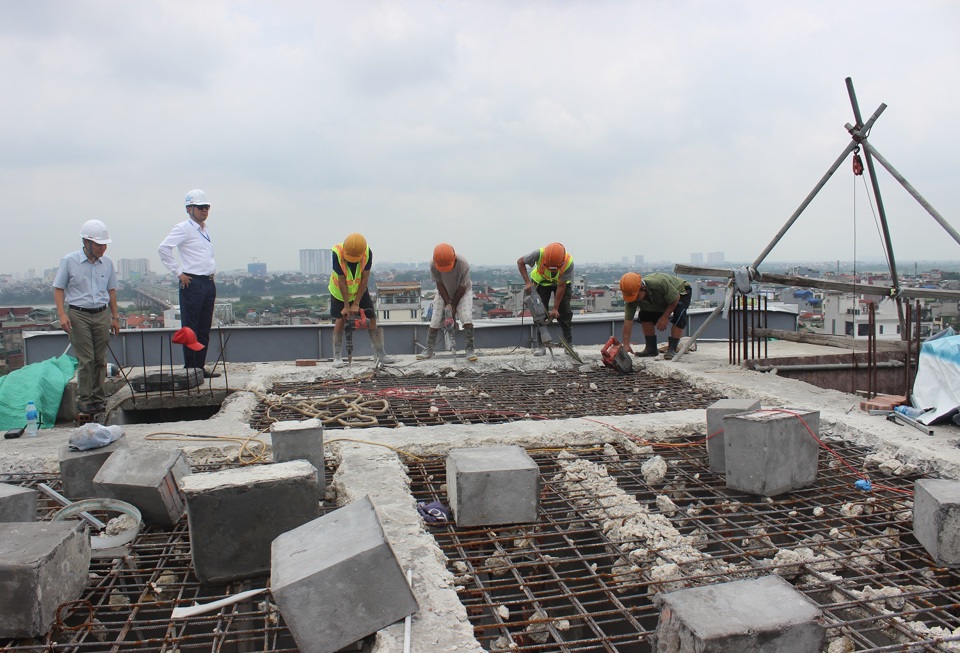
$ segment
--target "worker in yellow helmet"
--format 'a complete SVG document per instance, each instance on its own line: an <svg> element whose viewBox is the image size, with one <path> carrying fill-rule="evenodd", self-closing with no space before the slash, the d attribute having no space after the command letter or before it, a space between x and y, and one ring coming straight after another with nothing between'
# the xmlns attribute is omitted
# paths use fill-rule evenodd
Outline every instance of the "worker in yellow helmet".
<svg viewBox="0 0 960 653"><path fill-rule="evenodd" d="M650 357L658 355L656 331L665 331L668 324L672 324L668 341L668 348L664 355L664 360L670 360L676 355L678 343L688 323L688 310L692 296L690 284L681 278L664 273L653 273L644 277L634 272L628 272L620 279L620 289L625 302L623 332L623 345L627 351L633 352L630 342L634 317L640 323L645 339L645 349L638 353L634 352L636 357Z"/></svg>
<svg viewBox="0 0 960 653"><path fill-rule="evenodd" d="M347 365L342 359L341 352L346 321L359 318L361 309L369 321L368 329L377 363L393 363L395 358L385 355L383 334L376 324L376 315L368 288L373 256L364 236L358 233L351 233L340 243L334 246L332 256L332 270L328 287L331 297L330 315L336 319L333 333L334 365L340 367Z"/></svg>
<svg viewBox="0 0 960 653"><path fill-rule="evenodd" d="M573 314L570 304L574 268L573 258L561 243L553 242L518 259L517 263L519 271L525 283L525 293L530 295L535 284L538 295L542 300L550 318L557 320L561 327L563 337L567 344L572 345L572 328ZM533 353L538 356L546 353L541 342ZM551 310L549 300L552 293L555 302ZM528 275L527 267L531 268Z"/></svg>
<svg viewBox="0 0 960 653"><path fill-rule="evenodd" d="M467 359L472 362L478 360L475 349L473 322L473 298L469 264L465 258L454 250L453 246L447 243L441 243L435 246L430 268L431 278L436 284L437 292L433 304L433 310L428 332L426 349L417 356L418 361L434 357L436 343L439 330L444 325L445 311L449 307L452 319L459 319L463 327L465 335L465 351Z"/></svg>

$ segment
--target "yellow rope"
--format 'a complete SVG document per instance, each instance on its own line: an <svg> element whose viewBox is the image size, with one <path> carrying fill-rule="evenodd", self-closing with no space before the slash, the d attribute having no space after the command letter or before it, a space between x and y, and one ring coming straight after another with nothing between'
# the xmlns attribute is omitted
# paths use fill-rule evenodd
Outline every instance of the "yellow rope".
<svg viewBox="0 0 960 653"><path fill-rule="evenodd" d="M209 440L232 442L239 445L238 462L243 465L255 464L263 460L266 449L266 443L259 439L263 432L259 432L255 435L249 436L245 438L234 436L191 434L159 431L150 433L145 436L145 440L182 441ZM260 446L256 452L251 446L252 442Z"/></svg>

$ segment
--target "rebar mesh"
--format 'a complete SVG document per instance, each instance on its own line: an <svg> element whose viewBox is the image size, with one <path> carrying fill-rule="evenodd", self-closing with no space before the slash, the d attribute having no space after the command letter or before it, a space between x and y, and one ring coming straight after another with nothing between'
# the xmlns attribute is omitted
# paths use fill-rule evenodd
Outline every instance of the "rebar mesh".
<svg viewBox="0 0 960 653"><path fill-rule="evenodd" d="M875 485L891 488L864 494L853 487L859 475L822 450L817 485L771 499L726 490L723 476L710 472L701 436L692 436L681 446L658 447L657 452L669 462L667 486L651 487L644 479L639 458L607 446L574 450L575 458L594 463L651 514L667 516L672 527L711 561L671 559L677 549L614 537L618 520L595 521L584 517L585 504L612 502L613 496L588 496L573 492L559 481L565 462L556 452L530 451L542 471L541 518L536 525L461 530L449 523L429 526L446 556L479 641L490 651L585 652L651 652L650 638L659 617L651 595L659 591L778 573L821 606L827 619L829 639L847 638L852 651L956 651L943 641L960 640L952 634L960 625L960 571L936 567L912 534L912 481L870 472ZM407 460L417 501L446 500L444 459ZM657 578L651 570L629 566L629 551L647 546L658 570L674 569L673 575ZM855 468L861 469L867 450L833 442L830 446ZM678 511L670 516L657 507L657 495L669 496Z"/></svg>
<svg viewBox="0 0 960 653"><path fill-rule="evenodd" d="M666 379L642 372L621 376L608 370L586 372L549 370L532 373L504 371L492 375L447 377L425 376L380 376L344 381L319 381L312 383L276 383L254 410L250 424L254 429L263 430L276 421L318 418L329 428L376 426L433 426L445 424L494 424L529 419L550 419L580 417L587 415L628 415L706 408L723 396L702 390L676 379Z"/></svg>

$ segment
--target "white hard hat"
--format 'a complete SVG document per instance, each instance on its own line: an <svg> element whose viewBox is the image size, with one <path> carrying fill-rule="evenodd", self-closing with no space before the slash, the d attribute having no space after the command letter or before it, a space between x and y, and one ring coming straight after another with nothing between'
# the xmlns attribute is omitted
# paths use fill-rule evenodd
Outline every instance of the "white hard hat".
<svg viewBox="0 0 960 653"><path fill-rule="evenodd" d="M81 228L80 234L83 239L90 240L98 244L104 245L112 242L106 225L100 220L92 219L85 222Z"/></svg>
<svg viewBox="0 0 960 653"><path fill-rule="evenodd" d="M205 192L200 189L192 189L186 195L185 202L185 206L200 205L209 205L210 203Z"/></svg>

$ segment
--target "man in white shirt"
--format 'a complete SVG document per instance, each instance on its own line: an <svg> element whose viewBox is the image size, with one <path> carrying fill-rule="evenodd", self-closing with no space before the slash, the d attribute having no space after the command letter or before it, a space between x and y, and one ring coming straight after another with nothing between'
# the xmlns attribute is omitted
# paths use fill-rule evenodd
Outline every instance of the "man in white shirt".
<svg viewBox="0 0 960 653"><path fill-rule="evenodd" d="M216 299L216 288L214 278L216 267L212 242L206 223L211 208L205 192L196 188L186 193L185 206L189 219L176 224L157 249L163 265L178 278L181 325L193 329L198 342L204 345L202 349L194 350L185 346L183 350L184 368L202 368L204 378L219 377L220 373L204 370L204 366ZM179 252L179 264L173 253L175 247Z"/></svg>

